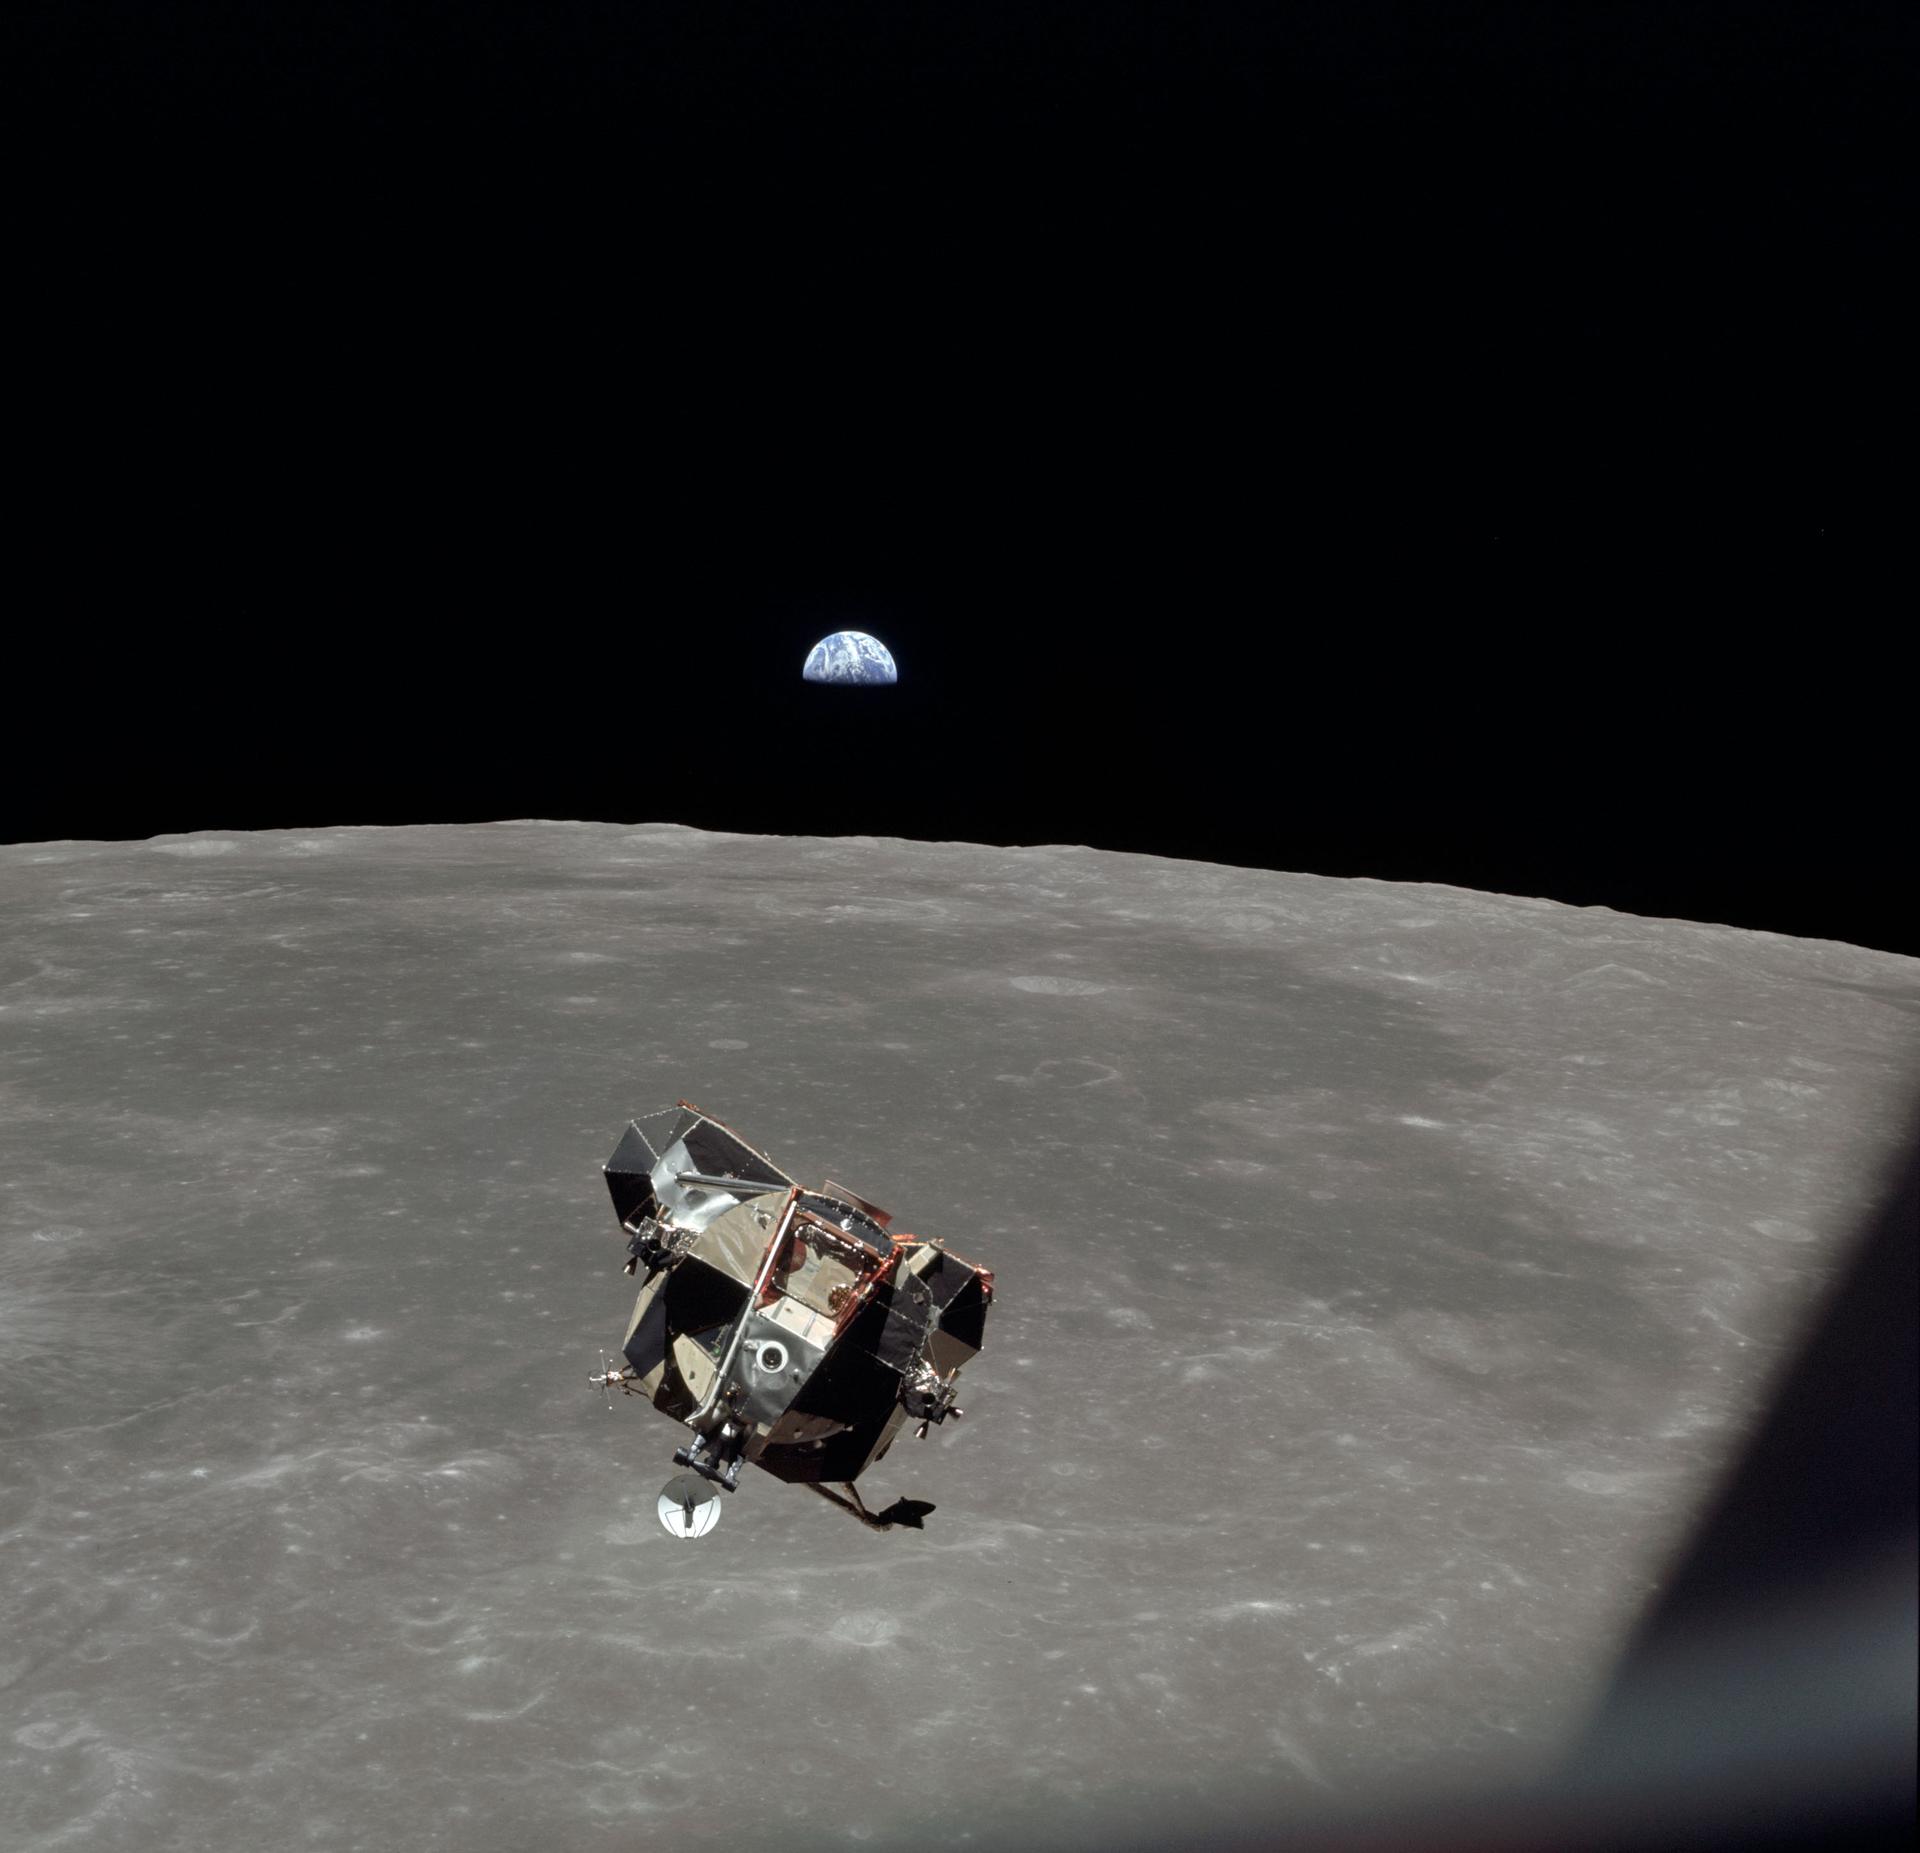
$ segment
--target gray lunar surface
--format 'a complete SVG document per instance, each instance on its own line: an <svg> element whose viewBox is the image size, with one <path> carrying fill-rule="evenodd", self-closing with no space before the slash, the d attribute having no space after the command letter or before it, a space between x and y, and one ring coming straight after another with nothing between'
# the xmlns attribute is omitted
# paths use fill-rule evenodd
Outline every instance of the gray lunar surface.
<svg viewBox="0 0 1920 1853"><path fill-rule="evenodd" d="M1920 1059L1920 961L1832 944L1432 887L1254 872L1089 850L718 835L679 827L520 823L0 847L0 1847L502 1849L889 1842L1049 1845L1170 1814L1190 1825L1416 1781L1537 1771L1576 1731L1626 1631L1783 1362L1909 1128ZM685 1095L808 1182L833 1176L998 1274L985 1350L962 1379L967 1420L893 1450L862 1491L935 1501L925 1532L877 1534L751 1468L711 1538L676 1542L653 1513L682 1431L636 1399L609 1410L585 1379L618 1344L634 1293L600 1170L628 1118Z"/></svg>

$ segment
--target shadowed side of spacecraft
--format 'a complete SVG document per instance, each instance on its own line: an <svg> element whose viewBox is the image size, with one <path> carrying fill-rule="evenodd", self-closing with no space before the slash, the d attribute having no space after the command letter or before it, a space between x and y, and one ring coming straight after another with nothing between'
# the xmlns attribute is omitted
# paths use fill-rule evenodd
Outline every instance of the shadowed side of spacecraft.
<svg viewBox="0 0 1920 1853"><path fill-rule="evenodd" d="M622 1362L592 1380L642 1396L692 1432L673 1460L687 1470L661 1495L661 1520L676 1536L700 1536L718 1517L717 1494L735 1490L744 1463L817 1491L875 1528L920 1527L930 1504L903 1499L874 1514L853 1486L911 1419L920 1435L962 1412L954 1402L957 1372L981 1348L994 1277L932 1239L890 1232L890 1214L832 1180L806 1188L720 1121L684 1101L631 1122L604 1169L616 1214L628 1239L627 1273L645 1271L622 1346Z"/></svg>

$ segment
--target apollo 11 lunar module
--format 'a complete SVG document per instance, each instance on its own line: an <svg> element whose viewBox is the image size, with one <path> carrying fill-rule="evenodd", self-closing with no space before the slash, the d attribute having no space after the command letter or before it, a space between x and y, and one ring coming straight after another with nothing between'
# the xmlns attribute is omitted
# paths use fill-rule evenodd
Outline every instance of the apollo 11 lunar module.
<svg viewBox="0 0 1920 1853"><path fill-rule="evenodd" d="M874 1527L918 1524L930 1505L905 1499L870 1513L853 1484L890 1446L903 1423L916 1422L919 1434L963 1413L954 1403L957 1372L980 1348L994 1277L930 1238L890 1232L890 1215L838 1183L803 1186L720 1122L684 1101L631 1122L604 1169L616 1213L628 1240L627 1272L645 1271L618 1364L593 1378L608 1389L643 1395L692 1433L673 1459L686 1470L660 1495L661 1522L678 1536L698 1536L718 1520L720 1492L736 1490L743 1463L751 1462L781 1480L805 1484Z"/></svg>

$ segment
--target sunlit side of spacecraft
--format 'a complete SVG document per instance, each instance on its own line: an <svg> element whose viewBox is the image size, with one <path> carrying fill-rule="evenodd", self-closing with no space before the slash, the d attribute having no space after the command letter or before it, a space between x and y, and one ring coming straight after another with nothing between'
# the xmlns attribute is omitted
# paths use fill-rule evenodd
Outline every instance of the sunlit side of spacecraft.
<svg viewBox="0 0 1920 1853"><path fill-rule="evenodd" d="M737 1489L742 1464L752 1462L783 1481L805 1484L874 1526L918 1525L930 1506L908 1499L871 1514L852 1484L887 1452L902 1425L915 1420L920 1435L962 1412L954 1402L957 1372L980 1348L994 1277L931 1239L889 1232L890 1215L837 1183L804 1188L726 1126L685 1101L631 1122L603 1171L628 1245L627 1273L646 1269L617 1365L594 1376L605 1388L643 1395L693 1433L673 1459L686 1470L661 1496L662 1523L677 1536L702 1536L718 1513L707 1509L720 1492Z"/></svg>

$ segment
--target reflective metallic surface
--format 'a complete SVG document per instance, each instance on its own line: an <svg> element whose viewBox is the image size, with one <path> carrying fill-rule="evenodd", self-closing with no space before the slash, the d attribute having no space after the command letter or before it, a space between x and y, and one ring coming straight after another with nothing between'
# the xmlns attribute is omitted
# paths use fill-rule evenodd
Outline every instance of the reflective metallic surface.
<svg viewBox="0 0 1920 1853"><path fill-rule="evenodd" d="M994 1276L953 1256L940 1242L887 1232L888 1213L836 1184L805 1190L722 1123L682 1100L675 1109L633 1120L604 1168L614 1207L629 1238L627 1272L647 1267L623 1343L624 1369L605 1380L642 1395L694 1433L673 1458L697 1475L730 1492L749 1462L786 1481L850 1483L884 1454L909 1418L920 1434L962 1412L954 1403L958 1370L980 1347ZM682 1154L697 1155L701 1171L682 1169Z"/></svg>

